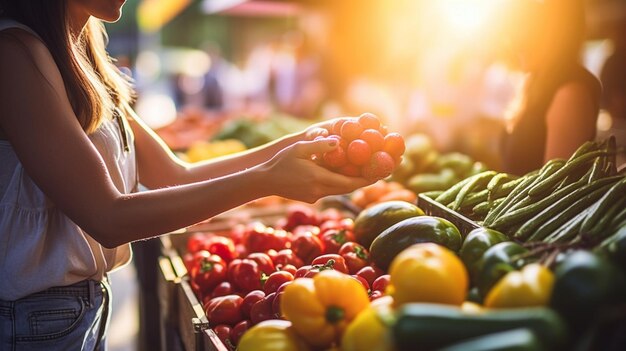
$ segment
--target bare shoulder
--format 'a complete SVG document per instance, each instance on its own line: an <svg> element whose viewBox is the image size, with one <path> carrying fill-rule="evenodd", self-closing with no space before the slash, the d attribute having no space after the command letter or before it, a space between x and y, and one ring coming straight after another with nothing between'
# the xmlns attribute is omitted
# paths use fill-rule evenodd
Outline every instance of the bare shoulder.
<svg viewBox="0 0 626 351"><path fill-rule="evenodd" d="M0 31L0 72L3 77L11 77L19 79L22 74L36 72L40 79L48 82L57 88L63 88L62 80L57 66L50 52L44 43L36 36L22 29L16 28L13 28ZM4 83L10 83L11 79L7 79Z"/></svg>
<svg viewBox="0 0 626 351"><path fill-rule="evenodd" d="M562 85L556 92L554 99L556 101L560 101L570 103L594 103L594 94L588 85L582 82L578 81L571 81Z"/></svg>

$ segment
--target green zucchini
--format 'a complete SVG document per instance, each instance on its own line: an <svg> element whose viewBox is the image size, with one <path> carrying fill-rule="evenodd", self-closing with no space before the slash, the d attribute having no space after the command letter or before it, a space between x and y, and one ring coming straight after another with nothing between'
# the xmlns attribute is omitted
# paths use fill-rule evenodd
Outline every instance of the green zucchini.
<svg viewBox="0 0 626 351"><path fill-rule="evenodd" d="M450 345L438 350L439 351L541 351L545 349L540 340L531 329L525 328L519 328L485 335L463 341Z"/></svg>
<svg viewBox="0 0 626 351"><path fill-rule="evenodd" d="M527 328L533 332L539 340L551 349L562 345L566 338L566 329L563 321L554 311L545 307L532 307L521 309L505 309L489 310L479 313L470 313L464 312L458 307L436 304L413 303L402 306L398 313L396 322L392 327L392 333L395 345L398 351L411 350L431 350L447 346L460 341L499 332L523 328Z"/></svg>

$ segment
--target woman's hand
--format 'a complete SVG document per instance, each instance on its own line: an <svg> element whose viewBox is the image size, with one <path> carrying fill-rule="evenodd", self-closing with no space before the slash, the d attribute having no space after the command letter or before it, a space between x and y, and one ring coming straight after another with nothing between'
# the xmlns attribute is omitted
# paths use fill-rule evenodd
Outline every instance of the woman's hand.
<svg viewBox="0 0 626 351"><path fill-rule="evenodd" d="M324 138L313 141L300 141L282 150L267 162L259 166L259 170L263 172L263 178L268 189L273 194L296 200L312 203L325 196L348 193L373 183L363 178L349 177L336 173L318 165L310 159L313 154L321 154L337 148L337 139Z"/></svg>

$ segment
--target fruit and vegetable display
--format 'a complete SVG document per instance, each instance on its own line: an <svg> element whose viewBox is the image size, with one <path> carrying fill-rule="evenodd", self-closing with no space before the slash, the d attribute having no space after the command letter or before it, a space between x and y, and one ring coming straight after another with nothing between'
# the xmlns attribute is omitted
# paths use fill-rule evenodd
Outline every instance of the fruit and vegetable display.
<svg viewBox="0 0 626 351"><path fill-rule="evenodd" d="M459 181L468 177L486 170L486 165L480 162L476 162L469 156L458 152L440 153L434 147L431 141L426 135L420 134L409 135L405 140L406 149L401 163L395 170L391 179L402 184L410 190L416 193L424 193L422 192L445 190Z"/></svg>
<svg viewBox="0 0 626 351"><path fill-rule="evenodd" d="M283 217L271 223L255 221L238 225L224 232L204 232L189 234L183 258L188 271L187 278L202 305L210 327L228 350L342 350L346 351L461 350L625 350L626 342L626 175L615 168L613 139L582 145L568 160L552 160L542 168L520 177L484 169L444 189L422 193L448 209L448 218L431 215L426 203L372 196L357 215L336 209L292 204ZM473 231L460 230L451 220L457 215L469 216L477 225ZM402 188L382 181L375 183L371 194L386 194Z"/></svg>

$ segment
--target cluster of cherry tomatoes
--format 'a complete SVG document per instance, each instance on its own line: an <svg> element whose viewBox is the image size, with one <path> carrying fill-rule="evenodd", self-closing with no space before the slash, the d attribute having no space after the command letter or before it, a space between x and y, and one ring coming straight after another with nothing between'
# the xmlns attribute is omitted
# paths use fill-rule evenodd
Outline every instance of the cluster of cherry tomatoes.
<svg viewBox="0 0 626 351"><path fill-rule="evenodd" d="M350 275L364 286L372 300L383 296L390 276L370 263L368 250L354 241L353 221L334 208L318 212L306 206L293 205L289 210L287 216L271 227L256 223L240 226L227 233L196 233L189 238L184 261L189 273L191 286L202 301L205 312L215 332L227 346L234 348L243 334L252 326L265 320L282 318L280 306L281 297L286 286L299 277L312 277L321 271L331 269Z"/></svg>
<svg viewBox="0 0 626 351"><path fill-rule="evenodd" d="M321 155L315 155L313 159L328 168L348 176L361 177L372 180L383 179L390 175L401 160L401 157L405 150L404 138L398 132L387 133L387 127L382 125L377 117L372 114L366 113L355 119L337 119L328 130L328 137L338 139L338 147Z"/></svg>

